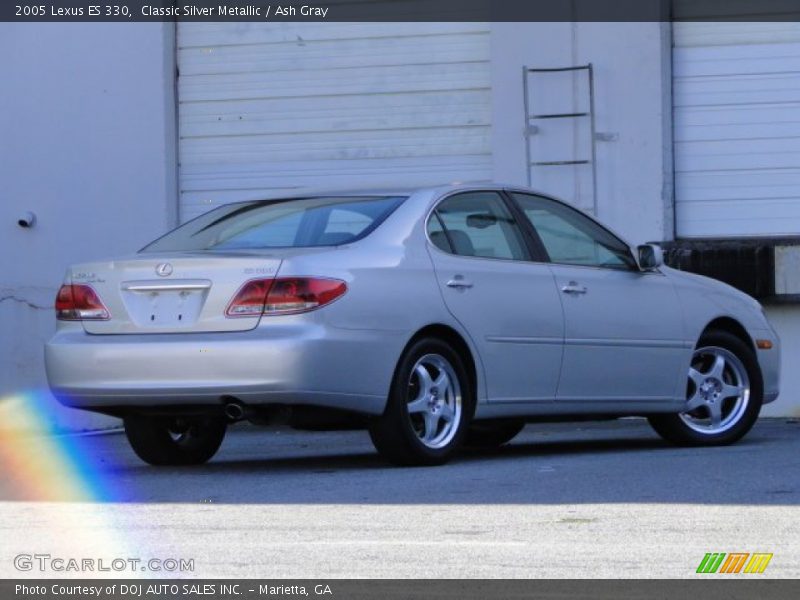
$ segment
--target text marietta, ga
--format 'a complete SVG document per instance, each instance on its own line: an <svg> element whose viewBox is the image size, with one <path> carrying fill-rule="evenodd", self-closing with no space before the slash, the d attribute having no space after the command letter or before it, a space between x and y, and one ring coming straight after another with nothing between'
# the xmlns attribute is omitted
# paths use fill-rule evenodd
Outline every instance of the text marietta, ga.
<svg viewBox="0 0 800 600"><path fill-rule="evenodd" d="M238 6L219 5L215 7L189 5L177 6L157 6L143 5L141 9L142 16L147 17L258 17L268 18L272 16L277 17L288 17L297 16L326 18L329 7L317 7L308 5L296 6L275 5L259 6L252 5Z"/></svg>

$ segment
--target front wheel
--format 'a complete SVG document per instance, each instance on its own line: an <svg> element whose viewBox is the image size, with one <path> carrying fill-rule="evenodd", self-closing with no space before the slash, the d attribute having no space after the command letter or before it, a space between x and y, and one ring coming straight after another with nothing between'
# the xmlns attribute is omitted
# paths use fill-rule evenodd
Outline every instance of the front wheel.
<svg viewBox="0 0 800 600"><path fill-rule="evenodd" d="M384 414L370 422L369 433L376 448L388 461L401 465L439 465L449 460L461 444L474 408L474 398L469 379L461 358L447 343L434 338L424 338L414 343L401 358L394 376Z"/></svg>
<svg viewBox="0 0 800 600"><path fill-rule="evenodd" d="M222 442L226 431L226 420L216 417L152 417L136 415L131 415L124 418L125 433L132 448L138 457L149 464L161 466L170 465L195 465L205 463L216 453Z"/></svg>
<svg viewBox="0 0 800 600"><path fill-rule="evenodd" d="M698 446L722 445L734 443L740 439L752 428L759 414L763 397L761 372L753 351L737 337L727 332L715 331L702 336L695 350L688 370L686 411L679 414L649 416L649 423L663 438L675 444Z"/></svg>

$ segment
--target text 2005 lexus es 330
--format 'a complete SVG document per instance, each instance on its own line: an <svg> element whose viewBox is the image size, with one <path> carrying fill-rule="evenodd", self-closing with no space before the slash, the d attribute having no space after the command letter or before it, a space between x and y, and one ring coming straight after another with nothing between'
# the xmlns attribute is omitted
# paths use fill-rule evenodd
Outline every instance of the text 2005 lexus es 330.
<svg viewBox="0 0 800 600"><path fill-rule="evenodd" d="M229 423L243 419L258 423L283 422L305 430L365 426L380 454L399 464L442 464L463 444L497 446L512 439L529 419L645 415L658 433L673 443L699 445L728 444L741 438L753 425L763 404L778 397L779 341L757 301L720 282L664 267L658 246L631 247L597 221L561 202L529 190L496 186L447 186L406 193L346 193L227 204L194 219L128 257L72 266L56 298L57 332L46 346L47 375L54 394L66 405L123 417L128 440L139 457L152 464L192 464L206 461L217 451Z"/></svg>

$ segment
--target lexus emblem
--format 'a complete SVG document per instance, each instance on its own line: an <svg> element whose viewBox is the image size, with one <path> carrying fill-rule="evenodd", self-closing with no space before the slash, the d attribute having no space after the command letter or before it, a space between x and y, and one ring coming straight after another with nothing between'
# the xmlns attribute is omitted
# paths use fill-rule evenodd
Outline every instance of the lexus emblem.
<svg viewBox="0 0 800 600"><path fill-rule="evenodd" d="M173 271L173 266L169 263L161 263L156 266L155 270L158 276L165 277L171 275Z"/></svg>

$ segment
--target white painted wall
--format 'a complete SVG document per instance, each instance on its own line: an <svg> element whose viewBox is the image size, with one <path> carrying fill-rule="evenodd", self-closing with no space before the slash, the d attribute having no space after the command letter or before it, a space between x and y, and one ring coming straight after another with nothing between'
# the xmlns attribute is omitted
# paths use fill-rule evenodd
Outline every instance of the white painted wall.
<svg viewBox="0 0 800 600"><path fill-rule="evenodd" d="M302 188L401 187L437 185L445 181L491 180L489 23L180 23L178 27L179 100L181 220L188 220L222 203L259 198Z"/></svg>
<svg viewBox="0 0 800 600"><path fill-rule="evenodd" d="M176 192L174 76L174 26L170 24L105 24L1 23L0 28L0 177L0 332L0 427L22 392L46 393L41 346L54 329L53 300L68 263L134 251L176 221ZM58 427L77 428L109 424L111 420L59 407L51 397L47 419ZM17 225L18 214L26 209L37 213L36 227L26 231Z"/></svg>
<svg viewBox="0 0 800 600"><path fill-rule="evenodd" d="M800 106L800 23L733 23L681 22L674 25L674 103L675 173L677 232L680 237L794 236L800 229L800 125L796 119Z"/></svg>
<svg viewBox="0 0 800 600"><path fill-rule="evenodd" d="M596 142L597 164L598 216L634 243L673 239L672 194L670 35L669 24L659 23L493 23L492 28L493 149L495 180L518 184L527 184L525 152L522 66L543 68L593 63L595 75L596 132L613 134L617 140ZM584 175L577 172L585 167L547 167L550 173L559 173L561 181L532 180L532 187L566 197L578 175L585 189ZM576 157L582 156L584 148L575 148ZM583 90L578 86L575 96L582 96ZM584 199L586 189L575 195ZM579 106L582 98L576 98L575 105Z"/></svg>

